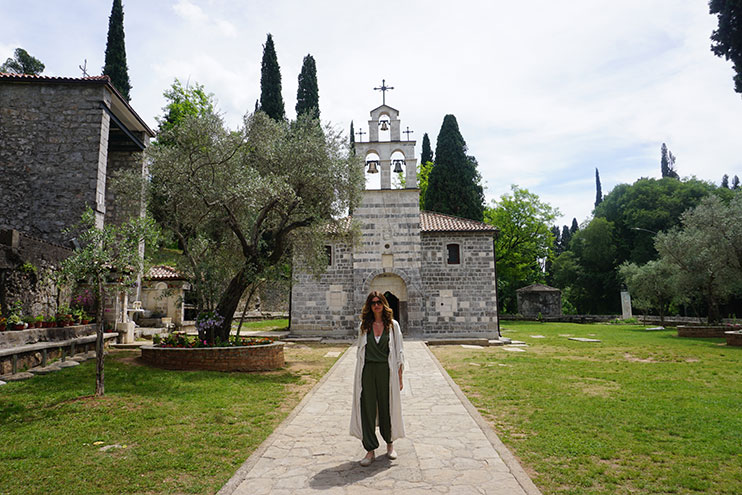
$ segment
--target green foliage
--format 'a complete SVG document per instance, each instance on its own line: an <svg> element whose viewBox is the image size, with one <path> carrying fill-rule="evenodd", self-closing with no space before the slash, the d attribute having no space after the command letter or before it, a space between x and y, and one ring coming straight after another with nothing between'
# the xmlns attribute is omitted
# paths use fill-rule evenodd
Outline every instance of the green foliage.
<svg viewBox="0 0 742 495"><path fill-rule="evenodd" d="M660 317L661 322L664 322L664 317L668 312L671 303L677 292L677 282L675 278L675 270L665 259L650 261L641 266L627 262L623 263L619 268L619 275L627 286L631 295L632 306L647 311L654 309Z"/></svg>
<svg viewBox="0 0 742 495"><path fill-rule="evenodd" d="M516 290L529 284L544 281L543 263L550 257L554 237L548 225L560 214L557 209L541 201L537 195L515 185L511 185L512 192L502 195L499 201L493 201L490 207L485 208L484 215L485 222L498 228L500 233L495 241L495 253L497 265L499 302L505 312L514 313L517 309Z"/></svg>
<svg viewBox="0 0 742 495"><path fill-rule="evenodd" d="M595 170L596 192L596 197L594 205L596 207L601 203L603 199L602 190L599 173L597 166Z"/></svg>
<svg viewBox="0 0 742 495"><path fill-rule="evenodd" d="M183 87L180 81L176 78L170 88L162 94L168 102L163 108L164 116L155 118L159 124L158 137L158 142L162 144L162 138L165 132L170 130L181 122L187 116L204 115L214 112L214 95L205 91L204 86L197 83Z"/></svg>
<svg viewBox="0 0 742 495"><path fill-rule="evenodd" d="M704 198L697 207L684 213L682 217L682 227L675 228L665 233L659 233L655 238L655 245L663 261L670 265L676 273L678 290L692 300L704 301L707 305L709 322L720 322L719 305L731 295L742 295L742 225L739 220L742 216L742 195L736 194L727 204L714 195Z"/></svg>
<svg viewBox="0 0 742 495"><path fill-rule="evenodd" d="M664 142L661 147L661 178L671 178L678 179L679 177L675 169L675 163L676 159L674 155L668 149Z"/></svg>
<svg viewBox="0 0 742 495"><path fill-rule="evenodd" d="M272 270L288 261L293 245L302 244L297 250L311 267L322 266L324 227L334 219L342 217L359 197L363 186L363 174L356 158L351 157L345 139L331 127L320 128L316 121L305 115L292 123L272 119L262 112L246 116L244 127L236 131L227 130L220 115L212 113L186 116L180 124L163 133L172 146L151 147L149 151L152 194L162 198L163 224L179 241L198 299L199 310L215 310L226 319L216 336L225 340L239 299L250 284L270 275Z"/></svg>
<svg viewBox="0 0 742 495"><path fill-rule="evenodd" d="M612 223L603 218L596 217L584 228L576 232L570 243L570 249L558 256L553 263L553 276L555 284L561 288L570 287L570 301L580 314L605 314L616 313L619 308L619 295L620 290L615 269L616 252L615 241L615 230Z"/></svg>
<svg viewBox="0 0 742 495"><path fill-rule="evenodd" d="M271 34L268 34L264 48L261 66L261 88L260 109L273 119L278 121L285 119L285 113L284 104L281 92L281 75L273 40Z"/></svg>
<svg viewBox="0 0 742 495"><path fill-rule="evenodd" d="M720 187L728 189L730 188L729 185L729 176L726 174L724 174L721 182Z"/></svg>
<svg viewBox="0 0 742 495"><path fill-rule="evenodd" d="M711 49L715 55L732 61L735 74L734 79L736 93L742 93L742 3L738 0L709 0L709 6L710 14L716 14L718 18L718 27L711 35L712 44Z"/></svg>
<svg viewBox="0 0 742 495"><path fill-rule="evenodd" d="M431 148L430 141L427 133L425 133L423 137L422 144L421 160L420 161L421 164L434 161L434 157L433 152Z"/></svg>
<svg viewBox="0 0 742 495"><path fill-rule="evenodd" d="M355 155L355 139L354 134L355 134L353 121L351 121L350 128L350 134L349 141L350 149L352 154Z"/></svg>
<svg viewBox="0 0 742 495"><path fill-rule="evenodd" d="M477 169L477 162L474 157L466 155L467 146L459 130L455 116L449 114L445 116L438 138L435 155L435 163L429 175L428 184L424 198L424 205L427 210L453 215L482 222L484 209L484 197L480 174Z"/></svg>
<svg viewBox="0 0 742 495"><path fill-rule="evenodd" d="M429 182L430 173L434 166L434 162L430 161L420 163L417 175L417 184L420 191L419 200L420 204L419 206L421 210L426 210L425 197Z"/></svg>
<svg viewBox="0 0 742 495"><path fill-rule="evenodd" d="M298 84L296 109L297 117L306 114L311 118L318 119L320 115L318 87L316 72L316 66L314 58L309 54L304 57L301 71L298 78Z"/></svg>
<svg viewBox="0 0 742 495"><path fill-rule="evenodd" d="M0 72L35 75L41 74L45 70L45 65L39 60L32 56L25 50L19 47L15 49L13 58L8 58L0 67Z"/></svg>
<svg viewBox="0 0 742 495"><path fill-rule="evenodd" d="M679 224L681 215L686 209L694 207L705 197L713 193L731 196L730 190L719 190L713 184L695 179L683 180L642 178L631 184L621 184L616 186L595 209L595 217L603 217L614 225L615 233L617 266L627 260L640 265L658 257L650 235L636 228L645 229L656 232L665 231Z"/></svg>
<svg viewBox="0 0 742 495"><path fill-rule="evenodd" d="M110 77L113 85L122 95L126 101L130 101L130 94L131 86L128 74L128 69L126 57L124 26L124 15L121 0L113 0L112 10L109 19L109 24L105 54L105 63L103 69L103 74Z"/></svg>
<svg viewBox="0 0 742 495"><path fill-rule="evenodd" d="M30 274L36 275L37 273L37 267L31 263L29 262L24 262L19 268L20 271L27 274L32 275Z"/></svg>

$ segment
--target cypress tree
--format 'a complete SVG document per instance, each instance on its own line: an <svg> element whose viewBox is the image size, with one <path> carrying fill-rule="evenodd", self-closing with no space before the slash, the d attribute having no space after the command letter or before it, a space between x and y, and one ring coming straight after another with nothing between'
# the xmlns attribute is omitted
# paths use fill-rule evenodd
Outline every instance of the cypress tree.
<svg viewBox="0 0 742 495"><path fill-rule="evenodd" d="M722 178L721 185L722 188L729 189L729 176L726 174L724 174Z"/></svg>
<svg viewBox="0 0 742 495"><path fill-rule="evenodd" d="M298 84L296 109L297 117L303 114L308 114L314 119L318 119L320 114L319 107L319 101L318 86L316 74L316 66L314 58L309 54L304 57L301 71L298 78Z"/></svg>
<svg viewBox="0 0 742 495"><path fill-rule="evenodd" d="M353 121L351 121L350 128L350 146L351 152L354 156L355 154L355 149L354 126Z"/></svg>
<svg viewBox="0 0 742 495"><path fill-rule="evenodd" d="M121 0L114 0L109 20L109 24L105 54L105 63L103 69L103 74L110 77L113 85L128 102L130 99L130 94L131 86L128 74L128 70L126 58L124 32L124 15Z"/></svg>
<svg viewBox="0 0 742 495"><path fill-rule="evenodd" d="M285 117L285 111L281 91L281 80L280 67L278 63L272 36L269 32L264 48L261 67L261 89L260 108L270 117L275 120L283 120Z"/></svg>
<svg viewBox="0 0 742 495"><path fill-rule="evenodd" d="M428 162L433 162L433 152L430 145L430 141L427 133L425 133L423 137L422 143L421 164Z"/></svg>
<svg viewBox="0 0 742 495"><path fill-rule="evenodd" d="M427 209L441 213L445 213L478 221L483 221L484 203L484 196L481 184L481 177L477 170L477 162L474 157L466 155L467 146L460 132L455 116L449 114L445 116L438 136L435 154L435 163L429 175L428 186L425 193L424 202Z"/></svg>
<svg viewBox="0 0 742 495"><path fill-rule="evenodd" d="M14 50L14 58L8 58L4 64L0 65L0 72L23 74L38 75L42 73L46 66L39 60L31 55L25 50L19 47Z"/></svg>
<svg viewBox="0 0 742 495"><path fill-rule="evenodd" d="M573 218L572 223L570 229L570 236L574 235L579 229L579 226L577 221L576 218Z"/></svg>
<svg viewBox="0 0 742 495"><path fill-rule="evenodd" d="M665 143L663 143L661 149L661 173L663 178L667 177L672 178L678 179L680 177L675 170L675 156L668 149Z"/></svg>
<svg viewBox="0 0 742 495"><path fill-rule="evenodd" d="M597 207L602 201L603 200L602 191L599 173L597 166L595 170L596 190L596 198L594 206Z"/></svg>
<svg viewBox="0 0 742 495"><path fill-rule="evenodd" d="M733 177L731 189L736 190L738 190L740 187L740 180L738 176L736 175Z"/></svg>
<svg viewBox="0 0 742 495"><path fill-rule="evenodd" d="M565 251L569 249L569 245L572 237L572 235L568 226L564 225L562 229L561 238L561 246L563 251Z"/></svg>

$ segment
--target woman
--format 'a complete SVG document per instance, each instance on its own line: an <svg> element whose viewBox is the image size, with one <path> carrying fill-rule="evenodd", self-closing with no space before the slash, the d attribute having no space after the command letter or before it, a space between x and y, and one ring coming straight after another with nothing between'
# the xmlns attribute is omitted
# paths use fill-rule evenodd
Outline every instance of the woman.
<svg viewBox="0 0 742 495"><path fill-rule="evenodd" d="M362 440L367 455L360 462L361 466L369 466L375 459L375 451L379 444L375 431L377 422L382 436L386 442L388 459L397 459L397 454L393 446L393 441L405 435L401 411L400 392L404 386L402 377L404 358L402 336L398 322L393 319L393 313L386 299L381 293L374 291L368 295L362 311L358 342L350 431L351 435Z"/></svg>

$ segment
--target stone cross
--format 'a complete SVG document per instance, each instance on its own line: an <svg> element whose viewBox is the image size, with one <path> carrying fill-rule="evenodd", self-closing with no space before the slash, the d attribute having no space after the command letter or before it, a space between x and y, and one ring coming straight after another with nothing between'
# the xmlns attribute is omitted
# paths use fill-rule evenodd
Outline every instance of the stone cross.
<svg viewBox="0 0 742 495"><path fill-rule="evenodd" d="M385 92L389 90L393 90L395 88L393 87L389 87L385 85L385 79L382 79L382 85L379 87L375 87L374 90L380 90L382 93L383 101L384 106L385 104Z"/></svg>
<svg viewBox="0 0 742 495"><path fill-rule="evenodd" d="M414 131L410 131L409 128L409 126L407 126L405 131L401 131L407 135L407 139L409 142L409 135L412 133L414 133Z"/></svg>
<svg viewBox="0 0 742 495"><path fill-rule="evenodd" d="M359 129L359 131L355 133L358 135L359 135L359 142L363 142L362 139L363 135L368 133L365 132L361 129Z"/></svg>

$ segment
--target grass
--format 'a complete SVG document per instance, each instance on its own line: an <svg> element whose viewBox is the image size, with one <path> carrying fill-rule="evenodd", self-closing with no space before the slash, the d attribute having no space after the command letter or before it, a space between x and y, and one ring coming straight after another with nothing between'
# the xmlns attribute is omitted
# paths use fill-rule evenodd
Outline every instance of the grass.
<svg viewBox="0 0 742 495"><path fill-rule="evenodd" d="M263 332L270 331L282 331L288 329L288 319L272 319L274 320L245 321L242 325L241 332L259 331ZM232 324L233 331L237 329L239 322L235 320Z"/></svg>
<svg viewBox="0 0 742 495"><path fill-rule="evenodd" d="M526 352L509 352L498 346L475 350L452 346L431 348L457 383L520 460L544 494L615 494L654 493L693 494L697 493L742 494L742 348L725 347L723 339L679 339L672 330L646 332L643 326L552 324L506 322L502 335L529 343ZM567 336L598 338L600 343L568 341Z"/></svg>
<svg viewBox="0 0 742 495"><path fill-rule="evenodd" d="M343 350L345 346L287 345L285 349L286 367L280 371L260 373L180 372L150 368L139 364L138 352L113 350L105 360L106 396L93 399L95 376L94 360L77 367L22 382L12 382L0 388L0 493L48 494L157 493L215 493L284 418L338 358L324 357L328 350ZM99 448L110 445L120 445L103 452Z"/></svg>

